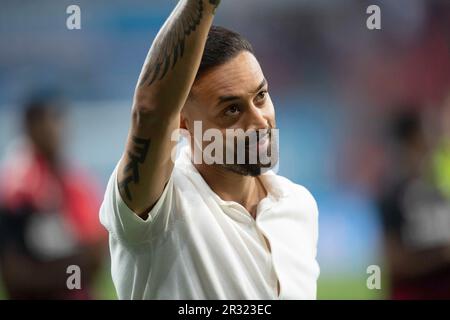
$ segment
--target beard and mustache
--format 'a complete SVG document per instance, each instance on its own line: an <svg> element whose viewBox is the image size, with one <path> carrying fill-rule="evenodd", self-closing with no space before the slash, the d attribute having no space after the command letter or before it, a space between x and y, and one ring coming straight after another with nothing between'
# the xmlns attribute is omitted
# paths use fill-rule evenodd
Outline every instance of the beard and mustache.
<svg viewBox="0 0 450 320"><path fill-rule="evenodd" d="M229 164L228 163L220 164L224 169L240 175L256 177L272 169L278 162L278 132L272 128L267 128L269 129L255 131L256 135L256 141L251 141L247 134L245 137L237 137L234 141L234 159L233 163ZM245 159L239 156L239 145L244 145L245 154L244 152Z"/></svg>
<svg viewBox="0 0 450 320"><path fill-rule="evenodd" d="M216 136L220 140L217 146L216 139L204 148L193 158L197 159L201 156L201 161L209 165L214 165L222 167L226 170L240 175L256 177L272 169L278 162L279 147L278 130L271 127L270 128L244 131L239 129L228 129L225 135ZM197 147L204 144L194 139Z"/></svg>

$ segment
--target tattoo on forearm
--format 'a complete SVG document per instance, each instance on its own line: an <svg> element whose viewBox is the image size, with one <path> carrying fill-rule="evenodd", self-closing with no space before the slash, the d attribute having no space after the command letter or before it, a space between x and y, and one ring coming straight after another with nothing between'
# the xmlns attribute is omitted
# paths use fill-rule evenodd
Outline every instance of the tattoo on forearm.
<svg viewBox="0 0 450 320"><path fill-rule="evenodd" d="M178 10L171 25L169 25L165 35L162 36L150 54L146 69L138 86L151 86L155 81L163 79L171 68L173 69L178 61L183 57L184 53L186 39L191 33L195 31L202 19L204 10L203 4L203 0L186 1ZM218 0L210 0L210 2L218 2Z"/></svg>
<svg viewBox="0 0 450 320"><path fill-rule="evenodd" d="M145 162L150 146L151 140L149 139L145 139L134 136L132 139L133 144L132 151L128 151L129 160L127 164L124 169L126 176L118 185L120 189L122 189L128 199L132 202L132 196L129 187L130 183L138 184L140 180L139 171L139 165Z"/></svg>

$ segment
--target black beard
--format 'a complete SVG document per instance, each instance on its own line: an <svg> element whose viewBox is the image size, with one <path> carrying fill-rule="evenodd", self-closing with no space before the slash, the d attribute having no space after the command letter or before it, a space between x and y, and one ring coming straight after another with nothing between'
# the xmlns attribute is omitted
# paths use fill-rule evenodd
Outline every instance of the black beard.
<svg viewBox="0 0 450 320"><path fill-rule="evenodd" d="M233 164L221 164L222 167L231 172L245 176L249 176L253 177L260 176L264 172L268 171L270 169L275 166L278 161L278 145L274 149L276 154L272 158L272 143L276 143L272 139L271 133L269 136L269 143L267 151L267 155L272 161L267 164L263 164L259 162L259 154L257 155L258 159L257 163L251 164L247 163L241 164L237 164L237 155L235 155L235 160ZM246 161L249 161L249 154L247 149L246 156Z"/></svg>
<svg viewBox="0 0 450 320"><path fill-rule="evenodd" d="M222 164L224 165L220 165L227 170L240 175L253 177L260 176L262 172L262 166L257 164Z"/></svg>

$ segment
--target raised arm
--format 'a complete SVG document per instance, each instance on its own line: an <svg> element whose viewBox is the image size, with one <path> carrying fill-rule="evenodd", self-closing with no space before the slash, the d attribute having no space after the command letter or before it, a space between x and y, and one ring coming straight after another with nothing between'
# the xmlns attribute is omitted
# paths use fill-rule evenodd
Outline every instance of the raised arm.
<svg viewBox="0 0 450 320"><path fill-rule="evenodd" d="M125 202L135 213L144 218L162 194L165 185L169 179L174 165L171 160L171 151L176 143L171 141L171 133L179 127L180 113L195 79L200 63L209 30L211 26L215 10L219 4L220 0L181 0L168 18L156 37L149 52L141 72L135 92L132 110L132 122L126 145L125 151L120 161L117 182L121 195Z"/></svg>

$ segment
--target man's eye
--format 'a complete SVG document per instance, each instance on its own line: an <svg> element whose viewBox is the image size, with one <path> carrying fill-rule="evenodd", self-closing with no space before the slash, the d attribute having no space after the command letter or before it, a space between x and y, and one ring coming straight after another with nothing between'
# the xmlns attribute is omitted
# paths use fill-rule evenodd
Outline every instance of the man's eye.
<svg viewBox="0 0 450 320"><path fill-rule="evenodd" d="M258 101L264 100L266 98L267 92L268 91L260 91L262 92L258 93L257 97L256 97Z"/></svg>
<svg viewBox="0 0 450 320"><path fill-rule="evenodd" d="M232 105L226 109L225 114L225 115L230 116L236 116L240 111L239 107L236 105Z"/></svg>

